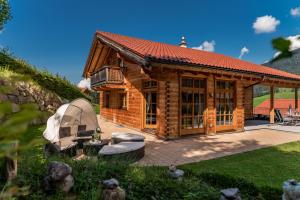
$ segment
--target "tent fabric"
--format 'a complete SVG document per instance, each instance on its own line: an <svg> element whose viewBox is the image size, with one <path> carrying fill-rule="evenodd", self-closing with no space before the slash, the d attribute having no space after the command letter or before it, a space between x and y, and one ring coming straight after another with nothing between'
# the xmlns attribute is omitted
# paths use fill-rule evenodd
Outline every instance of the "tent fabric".
<svg viewBox="0 0 300 200"><path fill-rule="evenodd" d="M68 104L65 104L59 107L55 114L50 117L47 122L47 126L43 134L43 137L50 142L55 143L61 141L63 137L76 137L78 130L78 126L85 127L85 130L95 130L99 127L96 114L91 104L86 99L80 98L75 100Z"/></svg>

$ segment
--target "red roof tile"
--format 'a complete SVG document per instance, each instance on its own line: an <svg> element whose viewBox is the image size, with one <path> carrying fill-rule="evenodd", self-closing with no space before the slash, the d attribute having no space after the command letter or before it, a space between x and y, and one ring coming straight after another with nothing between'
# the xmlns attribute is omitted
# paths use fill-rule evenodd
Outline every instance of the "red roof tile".
<svg viewBox="0 0 300 200"><path fill-rule="evenodd" d="M269 75L295 79L300 79L300 75L293 74L279 70L264 66L252 63L238 59L220 54L188 48L181 47L164 43L157 42L121 35L107 32L97 31L96 34L114 42L121 46L138 55L144 58L177 63L181 63L197 65L202 65L222 68L247 72L257 73L265 75Z"/></svg>

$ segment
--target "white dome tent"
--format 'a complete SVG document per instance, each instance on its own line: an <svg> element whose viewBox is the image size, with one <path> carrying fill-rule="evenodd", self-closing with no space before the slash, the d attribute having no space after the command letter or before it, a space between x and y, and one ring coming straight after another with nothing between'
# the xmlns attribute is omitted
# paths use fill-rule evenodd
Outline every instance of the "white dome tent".
<svg viewBox="0 0 300 200"><path fill-rule="evenodd" d="M63 106L59 107L55 114L51 116L48 120L46 129L43 134L44 138L52 143L58 143L59 141L61 147L66 146L65 142L70 144L73 138L77 137L78 131L96 131L99 127L96 114L90 102L82 98L78 98L80 99L76 99L70 103L62 105Z"/></svg>

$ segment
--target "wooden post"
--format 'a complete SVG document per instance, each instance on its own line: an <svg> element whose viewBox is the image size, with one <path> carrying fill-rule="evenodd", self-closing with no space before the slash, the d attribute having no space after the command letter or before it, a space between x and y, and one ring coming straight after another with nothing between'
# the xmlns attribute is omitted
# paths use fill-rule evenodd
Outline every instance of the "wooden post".
<svg viewBox="0 0 300 200"><path fill-rule="evenodd" d="M298 88L295 88L295 111L298 111Z"/></svg>
<svg viewBox="0 0 300 200"><path fill-rule="evenodd" d="M274 86L271 86L270 89L270 122L272 125L275 121L275 117L274 104Z"/></svg>

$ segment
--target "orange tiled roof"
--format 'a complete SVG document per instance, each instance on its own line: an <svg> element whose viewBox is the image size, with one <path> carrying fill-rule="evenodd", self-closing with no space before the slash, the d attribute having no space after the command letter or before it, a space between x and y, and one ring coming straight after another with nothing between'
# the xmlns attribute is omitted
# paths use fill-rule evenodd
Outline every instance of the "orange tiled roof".
<svg viewBox="0 0 300 200"><path fill-rule="evenodd" d="M279 70L264 66L245 61L231 57L216 53L197 50L189 48L185 48L173 45L141 39L117 34L107 32L97 31L96 34L116 43L121 46L145 59L153 60L157 61L168 62L182 64L190 64L202 66L208 66L228 69L261 74L266 75L278 76L280 77L296 79L300 80L300 76Z"/></svg>

